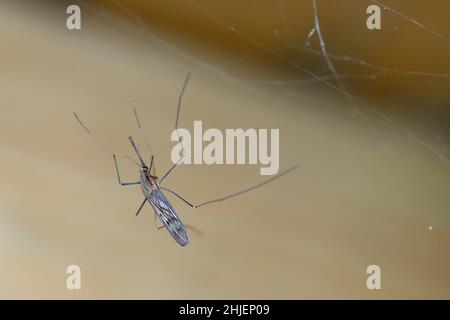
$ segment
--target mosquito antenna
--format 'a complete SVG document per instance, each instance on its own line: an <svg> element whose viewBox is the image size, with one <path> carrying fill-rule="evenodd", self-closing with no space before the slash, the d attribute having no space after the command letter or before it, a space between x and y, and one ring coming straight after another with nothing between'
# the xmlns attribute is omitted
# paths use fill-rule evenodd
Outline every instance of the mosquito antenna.
<svg viewBox="0 0 450 320"><path fill-rule="evenodd" d="M133 140L131 136L128 137L128 138L139 159L141 163L141 167L146 167L145 163L142 158Z"/></svg>
<svg viewBox="0 0 450 320"><path fill-rule="evenodd" d="M103 148L111 155L114 157L115 157L115 155L113 151L96 135L82 122L78 115L74 112L73 113L73 114L76 119L82 127L94 140L99 145Z"/></svg>
<svg viewBox="0 0 450 320"><path fill-rule="evenodd" d="M261 187L275 180L292 171L298 168L298 164L274 176L267 180L255 185L242 190L229 195L202 203L198 205L192 207L196 208L209 204L226 200L231 198L242 194L256 189Z"/></svg>

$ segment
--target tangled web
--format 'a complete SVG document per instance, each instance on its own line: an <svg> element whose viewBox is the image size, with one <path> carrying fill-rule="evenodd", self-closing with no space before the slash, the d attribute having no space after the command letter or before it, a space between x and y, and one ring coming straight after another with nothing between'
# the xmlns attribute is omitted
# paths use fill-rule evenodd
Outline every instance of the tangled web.
<svg viewBox="0 0 450 320"><path fill-rule="evenodd" d="M345 54L337 54L329 51L326 38L321 28L319 0L309 0L312 20L312 24L305 41L294 41L284 37L278 29L273 31L283 40L284 45L276 48L268 44L236 25L231 23L220 14L209 9L207 3L202 3L198 0L182 0L196 10L214 25L220 27L234 35L241 42L258 49L258 54L230 59L223 63L205 63L205 61L188 54L179 45L157 36L155 32L151 32L149 28L138 12L134 12L118 0L113 0L114 4L134 21L137 27L143 32L149 34L158 41L177 51L185 57L195 63L213 71L223 78L242 84L259 84L285 87L309 85L314 84L321 85L343 96L356 112L356 114L374 130L378 130L372 125L369 114L373 114L380 119L417 143L446 164L450 164L447 146L442 147L447 143L439 133L435 135L435 140L425 138L395 119L373 103L369 103L355 95L347 86L348 81L366 81L375 80L389 76L422 77L426 79L439 79L447 84L450 79L450 74L386 67ZM289 67L297 77L286 79L274 79L273 76L267 80L243 79L230 70L233 66L250 63L255 59L269 57ZM365 7L374 4L378 5L383 11L383 15L389 14L411 26L419 29L444 44L447 49L450 42L450 38L418 20L402 13L397 9L377 0L367 0ZM323 74L309 69L304 63L298 62L286 53L289 49L321 58L327 72ZM289 34L289 23L286 15L289 11L289 5L282 0L274 0L274 14L279 17L280 29L285 31L284 35ZM370 73L356 73L348 72L340 73L336 65L343 62L370 69Z"/></svg>

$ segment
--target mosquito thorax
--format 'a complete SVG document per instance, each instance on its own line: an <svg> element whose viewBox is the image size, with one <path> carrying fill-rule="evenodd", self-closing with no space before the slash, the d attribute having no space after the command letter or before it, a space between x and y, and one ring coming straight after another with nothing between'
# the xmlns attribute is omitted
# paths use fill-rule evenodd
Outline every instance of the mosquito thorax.
<svg viewBox="0 0 450 320"><path fill-rule="evenodd" d="M158 177L151 175L148 167L141 167L140 171L141 173L141 178L142 180L146 180L150 185L151 187L156 188L158 185L157 181Z"/></svg>
<svg viewBox="0 0 450 320"><path fill-rule="evenodd" d="M153 187L158 187L157 177L149 176L149 178L150 182Z"/></svg>

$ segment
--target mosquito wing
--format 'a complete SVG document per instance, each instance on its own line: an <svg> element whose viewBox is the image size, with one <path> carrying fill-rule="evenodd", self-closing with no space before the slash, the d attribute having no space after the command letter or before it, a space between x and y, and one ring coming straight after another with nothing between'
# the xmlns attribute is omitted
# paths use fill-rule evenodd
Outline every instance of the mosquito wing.
<svg viewBox="0 0 450 320"><path fill-rule="evenodd" d="M184 226L169 202L159 190L155 190L151 192L149 201L152 206L167 229L174 239L182 246L186 246L189 242L187 234Z"/></svg>

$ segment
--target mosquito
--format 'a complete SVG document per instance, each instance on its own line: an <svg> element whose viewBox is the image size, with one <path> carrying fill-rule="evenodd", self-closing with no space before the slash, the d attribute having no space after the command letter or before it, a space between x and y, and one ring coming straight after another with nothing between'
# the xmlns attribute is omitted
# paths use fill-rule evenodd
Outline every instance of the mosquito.
<svg viewBox="0 0 450 320"><path fill-rule="evenodd" d="M139 181L124 182L121 178L117 158L115 153L95 134L82 122L78 115L74 111L73 115L84 130L102 147L112 156L114 162L118 183L122 186L140 185L144 196L144 198L136 213L137 217L147 201L154 209L155 231L165 227L170 234L179 245L183 247L189 243L189 238L184 225L163 192L166 191L172 194L178 198L184 203L193 209L214 203L224 201L250 191L261 187L275 180L297 168L299 166L294 166L262 182L225 196L194 205L176 192L168 188L162 186L163 180L180 164L183 157L181 156L179 161L173 164L161 178L151 173L154 168L154 155L149 143L144 134L138 114L133 104L133 110L139 131L144 141L151 156L150 166L146 165L132 137L132 136L127 137L140 163L131 158L128 158L140 167L140 177ZM178 125L182 98L190 77L189 73L186 78L179 96L175 124L175 130L178 130ZM157 228L157 216L163 225ZM184 154L183 147L181 153Z"/></svg>

